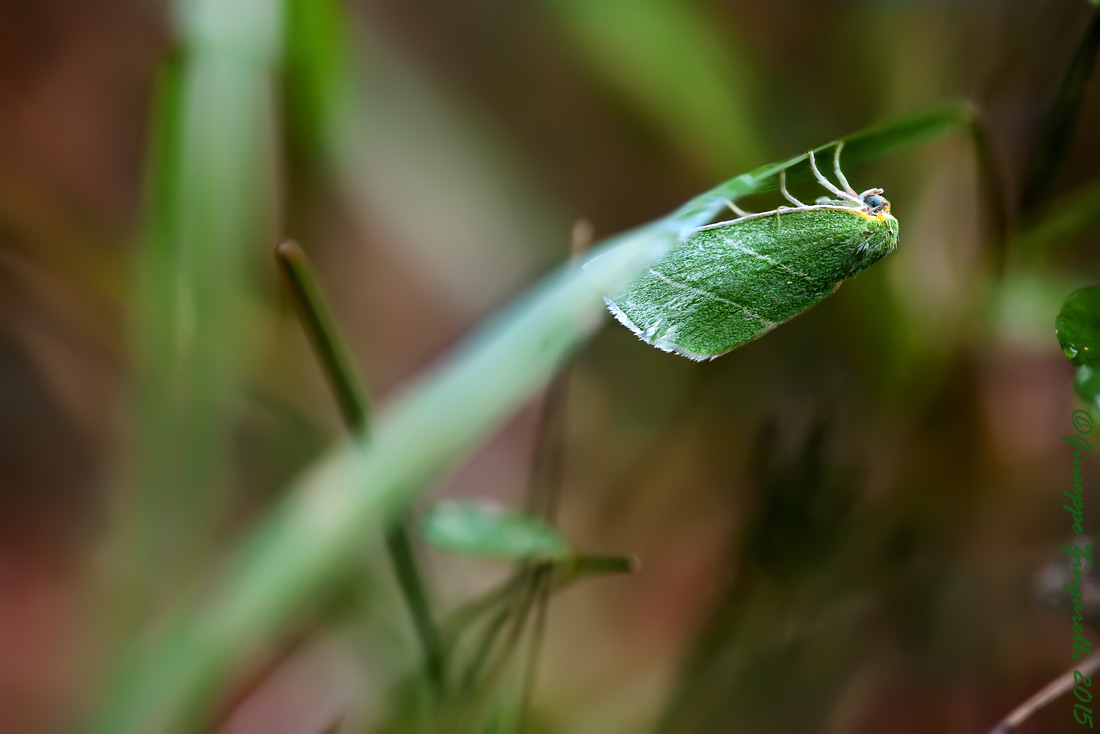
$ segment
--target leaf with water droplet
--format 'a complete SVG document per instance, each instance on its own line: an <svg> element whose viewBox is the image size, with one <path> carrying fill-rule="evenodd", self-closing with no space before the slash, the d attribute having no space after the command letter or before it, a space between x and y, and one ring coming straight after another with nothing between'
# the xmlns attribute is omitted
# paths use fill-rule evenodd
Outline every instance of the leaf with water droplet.
<svg viewBox="0 0 1100 734"><path fill-rule="evenodd" d="M572 553L567 543L558 531L538 518L511 511L492 505L481 503L448 501L439 503L427 513L423 520L422 533L425 540L437 548L455 554L484 556L520 560L557 560L569 557Z"/></svg>
<svg viewBox="0 0 1100 734"><path fill-rule="evenodd" d="M1100 285L1076 291L1066 298L1055 321L1056 333L1060 344L1065 354L1079 367L1087 366L1094 367L1100 366Z"/></svg>

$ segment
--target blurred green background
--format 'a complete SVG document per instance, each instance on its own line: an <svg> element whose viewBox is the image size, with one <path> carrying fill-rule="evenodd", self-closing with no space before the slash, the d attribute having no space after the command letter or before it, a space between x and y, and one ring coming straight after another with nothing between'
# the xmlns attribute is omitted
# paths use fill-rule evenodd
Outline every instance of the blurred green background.
<svg viewBox="0 0 1100 734"><path fill-rule="evenodd" d="M1060 493L1069 485L1073 370L1052 331L1063 297L1099 280L1100 98L1094 76L1078 80L1063 147L1046 145L1053 100L1097 11L1083 0L1011 2L562 0L399 3L391 0L37 1L0 3L0 732L77 731L113 659L205 579L301 471L344 435L339 415L279 280L271 249L291 236L309 253L379 412L423 369L444 359L468 332L567 259L578 220L599 240L663 215L717 182L902 114L961 97L982 110L995 167L992 190L963 131L844 172L857 190L882 186L902 227L899 250L805 315L719 360L701 365L647 347L611 320L576 356L566 378L559 528L576 548L637 555L638 573L589 582L552 600L528 730L582 732L982 732L1071 665L1069 613L1039 606L1032 583L1071 531ZM367 537L346 578L217 697L211 729L235 734L374 731L418 655L377 541ZM535 400L421 500L483 497L518 507L528 482L540 411ZM440 609L450 609L502 577L502 565L426 554L429 584ZM1021 732L1077 731L1065 698L1021 726ZM1000 269L989 196L1003 202L1010 226ZM775 208L774 191L739 202L750 211ZM1087 520L1100 471L1085 463ZM819 194L803 182L791 188L804 201Z"/></svg>

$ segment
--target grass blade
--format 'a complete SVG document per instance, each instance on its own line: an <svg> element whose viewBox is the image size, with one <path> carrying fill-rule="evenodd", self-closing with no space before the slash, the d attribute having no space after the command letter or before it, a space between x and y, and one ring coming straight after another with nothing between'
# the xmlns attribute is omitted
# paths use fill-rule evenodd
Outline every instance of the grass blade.
<svg viewBox="0 0 1100 734"><path fill-rule="evenodd" d="M546 0L547 11L557 19L612 86L631 102L704 170L737 170L768 154L756 113L761 96L752 81L760 74L732 45L729 33L719 34L693 4L664 0Z"/></svg>
<svg viewBox="0 0 1100 734"><path fill-rule="evenodd" d="M354 433L366 436L369 430L369 407L366 393L359 380L350 353L341 337L313 269L301 248L293 241L285 241L276 248L276 257L294 299L301 320L317 354L348 428ZM391 565L423 651L427 677L436 694L441 696L444 685L445 665L440 637L433 618L419 567L406 527L406 518L402 515L388 521L385 532L385 541Z"/></svg>
<svg viewBox="0 0 1100 734"><path fill-rule="evenodd" d="M562 362L604 319L603 293L613 292L675 243L682 228L707 222L724 204L723 199L760 190L779 170L799 162L800 157L761 168L708 191L671 215L605 242L583 266L568 264L486 326L457 353L421 379L392 405L369 439L361 438L334 451L292 487L287 498L231 558L207 595L177 609L146 643L125 659L91 731L116 734L185 730L202 716L226 675L279 635L317 595L338 579L337 571L355 561L354 551L367 533L379 531L386 520L453 465L471 452L550 377ZM968 107L956 106L908 118L851 137L857 161L942 134L969 121Z"/></svg>
<svg viewBox="0 0 1100 734"><path fill-rule="evenodd" d="M1041 206L1045 199L1056 171L1070 144L1074 126L1085 98L1089 79L1097 53L1100 49L1100 7L1093 14L1080 43L1056 93L1032 151L1022 191L1021 203L1024 212L1030 212Z"/></svg>
<svg viewBox="0 0 1100 734"><path fill-rule="evenodd" d="M258 252L273 218L273 72L278 59L279 3L274 0L251 0L245 3L181 2L175 7L183 48L162 72L156 103L146 233L135 279L138 321L134 338L138 377L133 397L134 443L130 481L136 489L119 516L121 547L111 550L126 561L112 619L125 629L196 576L208 555L228 502L227 451L232 423L230 412L248 343L239 336L248 333L243 307L249 292L250 252Z"/></svg>
<svg viewBox="0 0 1100 734"><path fill-rule="evenodd" d="M289 0L287 110L293 141L303 146L309 160L318 162L318 172L331 179L342 205L363 232L384 232L392 253L429 282L436 294L460 311L483 313L532 277L539 262L529 254L557 252L556 236L568 223L552 214L551 197L511 160L504 133L488 129L439 91L389 45L388 39L351 16L338 0Z"/></svg>

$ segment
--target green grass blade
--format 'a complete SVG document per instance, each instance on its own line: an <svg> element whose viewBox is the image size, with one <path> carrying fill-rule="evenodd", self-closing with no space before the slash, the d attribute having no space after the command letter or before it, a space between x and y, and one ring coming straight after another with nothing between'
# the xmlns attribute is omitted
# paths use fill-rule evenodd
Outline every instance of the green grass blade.
<svg viewBox="0 0 1100 734"><path fill-rule="evenodd" d="M328 157L339 156L350 144L346 142L354 136L353 124L357 96L356 83L352 73L353 57L345 12L334 0L286 0L286 71L287 115L295 133L303 137L311 147Z"/></svg>
<svg viewBox="0 0 1100 734"><path fill-rule="evenodd" d="M120 546L109 551L124 560L111 621L128 627L160 599L172 596L195 575L210 551L228 500L226 463L231 426L230 407L238 395L237 380L247 346L244 308L252 262L247 258L269 234L273 209L272 158L273 69L278 60L279 3L274 0L250 0L244 3L181 2L176 5L182 49L162 73L156 103L146 231L135 277L138 320L134 348L138 374L134 394L133 462L128 480L135 488L118 517Z"/></svg>
<svg viewBox="0 0 1100 734"><path fill-rule="evenodd" d="M369 402L348 349L340 334L311 264L302 249L293 241L285 241L276 248L276 258L292 294L301 320L314 348L346 424L351 432L366 436L369 431ZM403 515L389 520L385 532L385 540L390 562L423 651L427 676L436 694L441 696L444 683L445 663L439 634L435 624L417 560L405 525L406 519Z"/></svg>
<svg viewBox="0 0 1100 734"><path fill-rule="evenodd" d="M419 490L472 450L551 375L554 369L601 321L604 308L601 296L648 263L654 244L670 241L675 234L654 225L609 243L598 265L585 271L576 265L564 269L494 322L448 362L419 381L378 424L371 438L341 447L292 488L288 501L272 515L232 560L212 596L180 610L160 628L152 641L133 651L107 697L91 731L115 734L186 730L210 706L210 698L231 669L268 642L334 578L334 570L353 562L355 550L366 533L375 531Z"/></svg>
<svg viewBox="0 0 1100 734"><path fill-rule="evenodd" d="M392 254L425 279L440 298L458 309L483 312L532 277L539 263L530 253L556 253L569 222L553 214L550 197L510 157L505 133L488 128L433 86L377 33L348 14L337 0L288 0L291 22L287 24L288 68L286 91L289 131L321 174L331 178L341 203L364 232L384 232Z"/></svg>
<svg viewBox="0 0 1100 734"><path fill-rule="evenodd" d="M766 137L759 128L758 102L761 96L753 83L760 73L734 46L728 33L718 33L713 24L691 3L668 0L545 0L544 7L570 35L599 72L704 170L736 170L767 156Z"/></svg>
<svg viewBox="0 0 1100 734"><path fill-rule="evenodd" d="M366 392L357 376L358 372L348 348L341 336L313 268L304 252L297 243L287 240L276 247L276 260L284 277L307 336L310 340L346 424L353 433L366 432L370 425L369 404Z"/></svg>
<svg viewBox="0 0 1100 734"><path fill-rule="evenodd" d="M1085 98L1090 77L1097 53L1100 49L1100 9L1096 9L1093 14L1071 62L1055 94L1032 152L1022 188L1021 207L1026 212L1033 211L1044 203L1054 176L1070 144L1074 127Z"/></svg>
<svg viewBox="0 0 1100 734"><path fill-rule="evenodd" d="M873 126L857 133L825 144L815 149L815 154L824 154L830 162L837 142L844 141L842 161L845 168L882 157L896 150L931 140L960 127L966 128L975 124L975 110L970 104L957 102L922 111L886 124ZM803 154L780 162L768 164L730 180L692 199L669 217L686 229L711 220L725 209L727 201L734 201L753 193L778 189L780 171L787 171L788 181L808 180L812 178L807 155Z"/></svg>
<svg viewBox="0 0 1100 734"><path fill-rule="evenodd" d="M210 592L179 609L124 662L92 730L112 734L186 730L186 724L199 720L227 675L280 633L315 597L338 579L337 571L355 562L355 553L365 534L381 530L385 520L476 447L547 380L566 357L603 321L603 294L613 292L675 243L682 227L707 222L731 190L750 194L795 158L732 180L698 198L668 217L619 236L598 247L584 266L566 265L490 323L444 363L417 381L379 420L370 440L359 440L334 451L291 488L287 498L229 560ZM856 160L930 138L967 122L965 107L916 116L851 137L858 142Z"/></svg>

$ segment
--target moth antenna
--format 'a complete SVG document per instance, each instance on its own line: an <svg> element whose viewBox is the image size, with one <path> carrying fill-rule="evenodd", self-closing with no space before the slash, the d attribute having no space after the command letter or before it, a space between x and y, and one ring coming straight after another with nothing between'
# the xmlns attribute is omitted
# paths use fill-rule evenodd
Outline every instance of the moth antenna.
<svg viewBox="0 0 1100 734"><path fill-rule="evenodd" d="M749 213L739 207L732 201L727 199L725 202L727 207L734 213L739 217L749 216Z"/></svg>
<svg viewBox="0 0 1100 734"><path fill-rule="evenodd" d="M816 179L822 186L842 199L849 201L858 205L862 205L862 200L857 199L854 192L848 193L837 188L823 175L817 167L813 150L810 150L808 154L811 169Z"/></svg>
<svg viewBox="0 0 1100 734"><path fill-rule="evenodd" d="M780 190L783 196L798 207L805 207L806 205L795 198L787 191L785 170L780 172Z"/></svg>
<svg viewBox="0 0 1100 734"><path fill-rule="evenodd" d="M837 145L834 156L834 167L837 178L848 193L854 196L858 196L853 188L846 179L841 171L840 164L840 158L841 152L844 146L844 141L840 141Z"/></svg>

